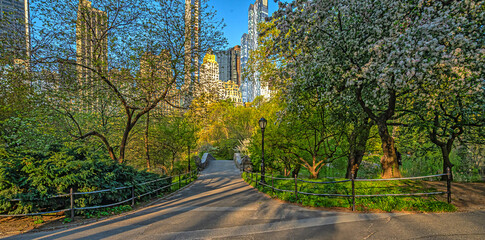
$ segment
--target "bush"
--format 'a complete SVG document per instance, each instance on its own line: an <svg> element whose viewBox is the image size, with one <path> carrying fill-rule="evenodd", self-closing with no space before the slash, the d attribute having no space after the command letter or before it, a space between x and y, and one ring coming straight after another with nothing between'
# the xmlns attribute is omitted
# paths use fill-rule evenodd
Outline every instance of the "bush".
<svg viewBox="0 0 485 240"><path fill-rule="evenodd" d="M89 152L81 148L71 148L45 154L32 152L12 153L0 149L0 214L20 214L68 208L69 204L69 197L50 199L50 196L69 193L71 187L76 192L86 192L104 189L110 189L159 179L160 175L137 170L132 167L117 163L102 154ZM117 191L86 195L76 195L75 206L81 207L110 204L131 198L131 189L125 189ZM170 183L169 179L163 181L135 187L137 193L143 193ZM18 202L11 202L7 199L22 199Z"/></svg>

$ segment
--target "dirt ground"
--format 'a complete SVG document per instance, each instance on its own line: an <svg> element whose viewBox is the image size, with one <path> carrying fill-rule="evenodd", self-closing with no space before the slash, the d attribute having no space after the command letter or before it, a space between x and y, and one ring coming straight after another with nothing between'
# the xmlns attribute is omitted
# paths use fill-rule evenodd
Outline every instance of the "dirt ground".
<svg viewBox="0 0 485 240"><path fill-rule="evenodd" d="M451 192L452 204L456 206L460 212L467 212L481 210L485 210L485 182L473 183L457 183L453 182L452 185ZM446 182L429 182L428 184L439 191L446 191ZM446 201L446 195L442 195L437 198L442 201Z"/></svg>
<svg viewBox="0 0 485 240"><path fill-rule="evenodd" d="M21 217L0 217L0 237L30 231L38 231L71 227L85 224L97 221L97 219L85 219L78 217L74 222L63 224L64 215L56 215L54 216ZM485 182L478 183L452 183L452 203L457 207L459 212L484 211L485 209ZM435 188L439 191L446 191L446 182L428 182L429 186ZM441 201L446 201L446 194L438 197ZM333 209L327 209L330 211Z"/></svg>

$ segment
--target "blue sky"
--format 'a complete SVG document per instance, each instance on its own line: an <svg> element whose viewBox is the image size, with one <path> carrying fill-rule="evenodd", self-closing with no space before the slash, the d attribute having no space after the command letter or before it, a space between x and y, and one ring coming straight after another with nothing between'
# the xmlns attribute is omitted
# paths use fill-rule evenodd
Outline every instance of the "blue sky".
<svg viewBox="0 0 485 240"><path fill-rule="evenodd" d="M232 47L236 45L241 45L240 40L243 33L247 33L248 27L248 9L250 5L256 1L254 0L210 0L208 4L214 6L214 8L217 12L217 15L219 19L223 18L227 26L225 27L224 31L229 43L228 47ZM278 5L272 0L268 0L269 15L271 16L272 13L277 10Z"/></svg>

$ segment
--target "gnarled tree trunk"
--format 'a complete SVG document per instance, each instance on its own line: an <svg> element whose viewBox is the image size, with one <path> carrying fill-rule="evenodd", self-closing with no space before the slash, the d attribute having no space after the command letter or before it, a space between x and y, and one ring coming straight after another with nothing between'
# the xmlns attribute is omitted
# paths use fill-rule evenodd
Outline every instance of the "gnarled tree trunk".
<svg viewBox="0 0 485 240"><path fill-rule="evenodd" d="M400 172L395 149L395 142L393 138L389 133L386 122L378 122L378 131L381 138L382 147L383 153L383 157L381 158L382 174L381 173L382 178L397 178L402 177Z"/></svg>
<svg viewBox="0 0 485 240"><path fill-rule="evenodd" d="M357 177L358 170L359 168L366 150L366 145L370 134L370 130L373 125L372 121L367 117L363 122L359 123L353 130L349 139L350 146L346 176L346 178L350 179L353 171L355 177Z"/></svg>
<svg viewBox="0 0 485 240"><path fill-rule="evenodd" d="M442 154L443 164L443 173L445 174L447 173L447 169L449 166L451 172L453 165L450 160L449 156L451 152L453 145L455 139L463 133L463 128L458 127L452 131L449 135L444 136L449 136L446 140L442 141L438 140L438 135L437 129L440 128L439 115L435 113L433 124L434 124L433 128L429 135L432 142L440 148ZM448 176L443 176L442 179L444 181L448 179ZM453 176L452 173L449 180L453 180Z"/></svg>
<svg viewBox="0 0 485 240"><path fill-rule="evenodd" d="M399 167L397 160L397 155L395 149L394 139L389 133L387 121L393 117L396 107L397 95L395 90L389 89L388 105L386 110L378 115L375 114L372 109L368 107L362 97L362 88L358 88L356 92L357 100L369 118L370 118L375 122L378 127L378 132L381 139L383 153L383 157L381 159L382 174L381 175L382 178L398 178L402 176L400 172Z"/></svg>
<svg viewBox="0 0 485 240"><path fill-rule="evenodd" d="M443 163L443 173L445 174L447 173L447 169L449 166L450 170L450 178L451 182L453 180L453 176L451 172L452 167L454 166L451 162L449 156L451 149L448 149L446 145L441 145L440 148L442 153ZM449 178L447 176L443 176L441 180L445 181Z"/></svg>

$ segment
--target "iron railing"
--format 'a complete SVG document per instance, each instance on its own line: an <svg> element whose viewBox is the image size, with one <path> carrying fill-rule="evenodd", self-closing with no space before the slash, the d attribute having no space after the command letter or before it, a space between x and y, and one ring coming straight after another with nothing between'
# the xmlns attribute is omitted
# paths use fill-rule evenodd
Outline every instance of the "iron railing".
<svg viewBox="0 0 485 240"><path fill-rule="evenodd" d="M296 177L292 178L285 178L275 177L271 175L263 175L260 173L252 172L244 170L251 184L254 180L256 186L259 184L265 187L270 187L274 193L274 191L287 192L292 192L298 200L298 194L327 197L341 197L352 198L352 211L355 211L355 199L358 198L374 197L409 196L415 196L438 195L447 194L447 202L451 204L451 173L450 168L447 168L447 173L426 176L410 177L401 178L381 179L356 179L352 173L351 179L321 182L304 180ZM387 181L391 181L412 180L433 178L447 176L446 187L446 192L422 192L410 193L388 194L377 194L361 195L355 194L355 182L364 182ZM334 184L338 183L351 182L351 194L323 194L306 192L298 191L298 182L301 182L313 184ZM294 190L280 189L274 187L274 180L283 180L294 181ZM271 179L271 185L258 181L258 176L263 176L267 179Z"/></svg>
<svg viewBox="0 0 485 240"><path fill-rule="evenodd" d="M70 211L71 220L75 215L75 210L87 210L104 208L116 206L124 203L131 202L132 208L135 204L135 199L144 197L144 196L152 194L176 185L178 185L178 191L181 187L182 181L185 180L185 185L187 185L189 180L192 181L193 177L198 175L198 171L196 170L190 172L173 176L166 177L154 180L141 183L135 184L128 186L119 187L110 189L106 189L88 192L74 192L72 187L69 194L60 194L46 197L45 199L50 199L66 197L70 197L70 204L69 208L58 210L49 211L33 213L19 214L0 214L0 217L9 217L32 216L50 214ZM131 189L131 197L127 199L114 203L103 205L97 206L79 207L75 207L75 195L88 195L101 193L119 191L117 190ZM149 184L158 182L169 179L177 179L178 177L178 181L153 190L142 193L135 194L135 187ZM27 201L40 201L40 199L30 199L26 200L17 198L18 199L9 199L8 201L14 202Z"/></svg>

